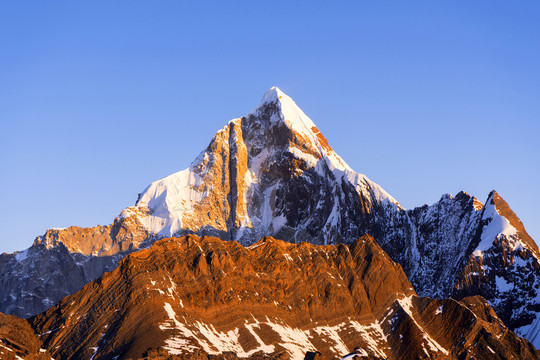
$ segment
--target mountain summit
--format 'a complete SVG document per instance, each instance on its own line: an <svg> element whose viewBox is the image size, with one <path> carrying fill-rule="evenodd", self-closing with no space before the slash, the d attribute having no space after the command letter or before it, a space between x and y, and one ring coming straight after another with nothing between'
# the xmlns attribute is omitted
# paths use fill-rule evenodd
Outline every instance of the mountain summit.
<svg viewBox="0 0 540 360"><path fill-rule="evenodd" d="M230 121L216 133L206 148L187 169L153 182L139 195L136 205L123 210L111 225L86 228L51 229L36 239L32 247L24 251L0 256L0 311L25 317L44 311L64 297L77 291L85 284L114 269L125 255L149 246L159 238L191 234L216 236L224 240L235 240L247 247L265 235L294 243L305 241L315 244L352 243L364 234L370 234L390 257L401 266L419 295L440 298L452 296L458 300L469 295L480 295L486 298L507 326L540 347L540 257L537 246L517 216L496 192L492 192L484 204L464 191L452 196L447 194L434 204L406 210L380 186L353 170L332 149L323 135L291 98L275 87L267 91L259 105L247 115Z"/></svg>

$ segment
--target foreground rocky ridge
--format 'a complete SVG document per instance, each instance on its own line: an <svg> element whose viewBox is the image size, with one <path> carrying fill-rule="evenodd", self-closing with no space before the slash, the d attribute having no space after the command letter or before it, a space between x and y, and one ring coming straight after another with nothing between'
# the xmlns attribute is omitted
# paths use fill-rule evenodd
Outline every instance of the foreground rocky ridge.
<svg viewBox="0 0 540 360"><path fill-rule="evenodd" d="M18 360L22 359L29 360L53 360L47 350L43 349L41 341L38 339L33 330L26 320L21 319L11 315L7 315L0 313L0 359L5 360Z"/></svg>
<svg viewBox="0 0 540 360"><path fill-rule="evenodd" d="M125 209L112 225L84 229L75 227L48 231L25 253L0 255L0 311L27 317L45 310L65 296L74 292L106 271L113 270L124 255L149 245L158 238L189 233L217 236L225 240L234 239L247 246L263 236L272 236L292 242L306 241L317 244L351 243L364 234L372 234L392 259L400 264L419 295L443 298L452 296L459 299L469 295L482 295L490 302L507 325L540 346L540 272L538 248L514 213L499 195L492 191L484 204L462 191L454 197L446 195L433 205L405 210L386 191L363 175L355 172L335 153L315 125L289 97L273 87L263 98L260 105L245 117L233 120L216 133L209 145L187 169L152 183L139 195L136 205ZM37 268L46 268L45 276L38 273Z"/></svg>
<svg viewBox="0 0 540 360"><path fill-rule="evenodd" d="M144 355L148 358L163 356L166 350L170 355L219 354L228 351L244 357L267 353L277 358L303 359L307 351L320 351L324 358L338 358L349 353L358 346L363 354L372 358L409 359L434 358L440 359L471 358L486 358L495 352L500 359L523 358L537 359L540 355L531 344L508 330L482 298L468 298L461 302L417 297L400 266L392 261L371 237L365 236L350 245L317 246L306 243L292 244L267 237L247 248L234 241L223 241L216 238L191 236L161 240L148 249L127 256L116 270L106 274L44 313L30 319L31 324L56 359L136 359Z"/></svg>

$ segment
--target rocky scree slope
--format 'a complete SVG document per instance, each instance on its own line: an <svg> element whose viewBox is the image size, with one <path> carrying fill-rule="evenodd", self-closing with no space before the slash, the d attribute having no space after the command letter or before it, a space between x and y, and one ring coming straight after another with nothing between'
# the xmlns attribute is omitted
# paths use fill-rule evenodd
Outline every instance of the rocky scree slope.
<svg viewBox="0 0 540 360"><path fill-rule="evenodd" d="M487 298L507 325L540 346L539 256L537 247L519 220L500 196L493 191L484 204L463 191L455 196L445 195L436 204L406 210L384 190L365 176L355 172L334 152L322 134L291 98L275 87L267 92L258 106L246 116L231 121L215 135L208 146L187 169L152 183L139 195L136 205L125 209L111 226L83 229L74 227L62 230L50 230L25 252L0 255L0 311L26 316L38 313L106 271L113 269L125 254L147 246L158 238L194 233L217 236L225 240L236 240L247 247L263 236L273 236L293 243L303 241L319 244L351 243L364 234L372 234L393 260L400 263L419 295L441 298L452 296L459 298L478 294ZM39 266L49 268L45 276L37 274Z"/></svg>
<svg viewBox="0 0 540 360"><path fill-rule="evenodd" d="M486 358L495 354L493 358L540 358L540 353L528 342L507 329L482 298L467 298L462 302L417 297L400 266L392 261L371 237L365 236L350 245L318 246L306 243L293 244L267 237L246 248L234 241L223 241L217 238L189 236L160 240L151 247L127 256L118 267L30 321L46 347L56 359L135 359L152 353L188 356L204 354L215 355L230 351L242 357L265 353L292 359L303 359L307 351L320 351L325 358L341 357L359 346L364 355L374 358L405 359L425 359Z"/></svg>

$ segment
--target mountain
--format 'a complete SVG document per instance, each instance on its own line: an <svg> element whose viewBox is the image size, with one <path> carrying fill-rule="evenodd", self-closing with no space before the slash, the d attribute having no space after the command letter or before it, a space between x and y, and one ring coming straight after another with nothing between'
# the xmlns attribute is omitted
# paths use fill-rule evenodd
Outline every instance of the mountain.
<svg viewBox="0 0 540 360"><path fill-rule="evenodd" d="M305 241L315 244L350 244L364 234L371 234L393 260L400 264L419 295L440 298L453 297L457 299L472 295L482 295L489 301L503 321L513 330L529 339L540 349L540 298L539 289L540 259L537 247L516 215L496 192L491 192L484 204L463 191L454 196L444 195L437 203L407 210L383 189L363 175L355 172L332 149L323 135L292 99L275 87L264 95L260 104L246 116L231 121L214 136L208 146L188 168L152 183L138 196L135 206L124 209L111 225L84 229L76 227L49 231L37 239L30 249L18 253L0 255L0 311L26 317L37 314L105 272L114 269L126 254L147 247L158 238L191 234L210 235L249 246L263 236L270 236L294 243Z"/></svg>
<svg viewBox="0 0 540 360"><path fill-rule="evenodd" d="M153 246L123 258L118 268L86 286L74 295L65 298L46 312L29 320L45 345L57 360L80 359L127 359L160 352L183 356L231 352L243 357L262 353L281 354L281 359L303 359L306 353L319 351L325 359L341 357L360 347L360 353L371 358L408 359L496 358L503 359L517 358L540 359L540 353L529 343L508 330L482 298L467 298L461 302L417 297L400 266L392 261L371 236L365 236L349 245L318 246L305 243L293 244L267 237L246 248L235 241L224 241L217 238L190 235L180 238L170 238L158 241Z"/></svg>
<svg viewBox="0 0 540 360"><path fill-rule="evenodd" d="M0 313L0 358L3 360L18 360L22 359L33 360L53 360L46 349L42 349L42 344L27 321L13 316Z"/></svg>
<svg viewBox="0 0 540 360"><path fill-rule="evenodd" d="M496 192L492 192L489 197L480 215L480 223L475 240L475 250L470 254L464 267L454 287L453 296L457 298L473 295L482 295L491 303L495 310L508 326L540 347L540 340L538 323L540 319L540 296L539 292L540 284L540 276L539 251L537 245L525 230L523 224L506 203Z"/></svg>
<svg viewBox="0 0 540 360"><path fill-rule="evenodd" d="M31 247L23 251L10 254L0 254L0 311L26 318L48 309L63 297L74 293L87 283L97 278L107 271L112 271L126 254L148 243L148 234L144 228L130 219L117 218L111 226L98 226L90 228L71 227L64 229L51 229L36 239Z"/></svg>
<svg viewBox="0 0 540 360"><path fill-rule="evenodd" d="M193 232L218 236L224 240L234 239L244 245L251 244L262 236L270 235L293 242L306 241L319 244L355 241L365 230L355 221L364 213L369 213L375 204L399 206L396 201L379 186L363 175L355 172L332 150L327 141L314 124L290 98L276 88L272 88L265 94L260 105L245 117L233 120L216 134L208 146L187 169L157 181L148 186L140 196L135 207L125 210L124 214L135 214L150 232L159 236L176 236Z"/></svg>

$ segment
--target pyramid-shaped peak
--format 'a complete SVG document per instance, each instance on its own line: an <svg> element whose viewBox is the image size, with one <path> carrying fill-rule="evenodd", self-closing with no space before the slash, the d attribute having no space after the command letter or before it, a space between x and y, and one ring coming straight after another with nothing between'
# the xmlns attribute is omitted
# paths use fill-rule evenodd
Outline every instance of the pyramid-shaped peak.
<svg viewBox="0 0 540 360"><path fill-rule="evenodd" d="M520 233L520 239L531 249L540 257L540 252L537 245L534 241L526 231L523 224L519 218L510 207L506 201L493 189L489 194L485 204L486 210L484 217L493 216L492 214L496 214L502 217L516 230Z"/></svg>
<svg viewBox="0 0 540 360"><path fill-rule="evenodd" d="M284 97L290 98L277 87L275 86L271 88L264 94L264 95L261 101L261 104L264 104L272 102L278 102Z"/></svg>
<svg viewBox="0 0 540 360"><path fill-rule="evenodd" d="M496 190L494 188L488 195L488 200L490 200L495 197L500 197Z"/></svg>
<svg viewBox="0 0 540 360"><path fill-rule="evenodd" d="M273 107L276 116L272 116L267 119L274 123L285 123L290 128L300 133L308 135L310 137L316 137L316 135L319 131L313 122L288 95L283 92L277 87L271 87L264 95L260 103L250 114L264 113L268 108L269 104L277 105L277 108Z"/></svg>

